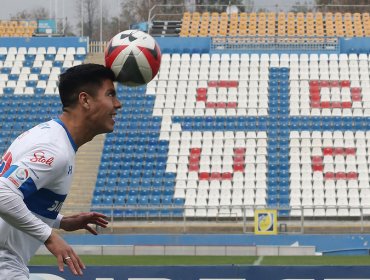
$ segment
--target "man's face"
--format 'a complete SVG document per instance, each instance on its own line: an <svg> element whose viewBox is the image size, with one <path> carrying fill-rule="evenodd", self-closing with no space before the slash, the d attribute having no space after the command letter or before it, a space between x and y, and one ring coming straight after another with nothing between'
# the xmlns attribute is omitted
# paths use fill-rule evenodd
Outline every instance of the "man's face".
<svg viewBox="0 0 370 280"><path fill-rule="evenodd" d="M96 96L91 98L91 119L93 122L93 126L97 134L112 132L114 128L115 120L114 120L118 110L122 105L118 99L116 93L113 82L110 80L105 80L103 83Z"/></svg>

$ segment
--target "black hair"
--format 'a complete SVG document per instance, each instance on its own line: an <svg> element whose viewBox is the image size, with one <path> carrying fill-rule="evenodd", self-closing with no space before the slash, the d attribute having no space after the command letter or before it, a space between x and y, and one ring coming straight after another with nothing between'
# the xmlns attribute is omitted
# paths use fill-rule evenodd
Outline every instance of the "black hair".
<svg viewBox="0 0 370 280"><path fill-rule="evenodd" d="M68 69L63 73L59 77L59 83L58 85L60 98L63 106L63 110L68 107L75 106L73 105L77 104L78 98L80 92L85 92L94 97L97 93L98 89L102 86L103 81L108 80L115 81L115 76L112 70L102 65L98 64L90 63L75 66Z"/></svg>

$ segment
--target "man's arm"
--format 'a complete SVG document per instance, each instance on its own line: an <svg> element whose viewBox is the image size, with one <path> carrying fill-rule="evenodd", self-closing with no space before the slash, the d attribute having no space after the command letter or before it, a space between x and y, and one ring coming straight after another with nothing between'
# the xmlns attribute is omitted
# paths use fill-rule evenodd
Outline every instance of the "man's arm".
<svg viewBox="0 0 370 280"><path fill-rule="evenodd" d="M0 216L8 223L14 227L30 235L43 243L46 241L51 234L52 230L50 227L30 212L23 200L23 196L19 190L13 188L8 186L2 182L0 185Z"/></svg>
<svg viewBox="0 0 370 280"><path fill-rule="evenodd" d="M95 235L97 235L98 234L96 230L92 228L89 224L92 224L105 228L107 227L108 221L106 221L107 217L103 214L95 212L90 212L86 213L82 213L70 216L64 216L61 220L60 224L60 228L66 231L75 231L81 229L85 229L91 233Z"/></svg>
<svg viewBox="0 0 370 280"><path fill-rule="evenodd" d="M14 227L28 234L45 244L49 251L57 258L59 270L64 271L64 263L66 263L74 275L82 275L82 270L85 266L77 255L69 245L60 237L55 233L54 233L50 227L30 212L24 202L21 192L0 182L0 216L8 223ZM66 260L67 257L68 263Z"/></svg>

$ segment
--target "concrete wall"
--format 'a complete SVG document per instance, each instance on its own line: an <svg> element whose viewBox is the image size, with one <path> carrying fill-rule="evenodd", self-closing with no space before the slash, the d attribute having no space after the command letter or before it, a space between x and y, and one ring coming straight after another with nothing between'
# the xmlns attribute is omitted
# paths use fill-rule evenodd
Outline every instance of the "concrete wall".
<svg viewBox="0 0 370 280"><path fill-rule="evenodd" d="M125 246L117 245L110 245L96 246L84 245L77 245L73 247L77 254L82 255L161 255L172 255L195 256L290 256L315 255L315 246L182 246L160 245L123 245ZM45 247L41 247L36 254L39 255L50 255L50 252Z"/></svg>

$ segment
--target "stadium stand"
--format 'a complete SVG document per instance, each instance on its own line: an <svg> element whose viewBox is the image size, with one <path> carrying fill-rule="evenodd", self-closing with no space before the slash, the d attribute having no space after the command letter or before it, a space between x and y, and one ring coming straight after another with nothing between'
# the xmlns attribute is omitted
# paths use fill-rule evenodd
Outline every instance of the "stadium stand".
<svg viewBox="0 0 370 280"><path fill-rule="evenodd" d="M117 92L123 104L122 112L117 118L116 131L105 136L91 207L117 219L169 218L206 219L254 217L254 209L279 208L279 216L299 219L302 215L306 218L360 217L370 214L369 157L369 128L370 106L368 94L370 89L368 52L341 52L330 45L330 49L317 49L307 52L294 48L284 51L241 51L212 49L207 51L187 51L174 47L162 55L161 69L156 78L145 87L129 88L117 84ZM0 47L0 84L1 128L0 147L3 151L16 135L38 122L57 115L60 109L57 88L57 76L65 69L86 60L86 49L56 45L47 47ZM183 14L180 37L210 37L225 38L239 36L291 36L317 39L317 37L365 37L370 35L369 13L241 13L237 14L188 12ZM157 34L173 36L175 32L163 33L161 26ZM259 47L268 42L263 40Z"/></svg>
<svg viewBox="0 0 370 280"><path fill-rule="evenodd" d="M220 13L216 12L211 13L207 12L200 13L198 12L185 12L182 18L179 36L186 37L229 36L243 36L247 35L252 36L306 36L310 37L315 36L360 37L369 36L369 13L342 13L338 12L334 13L329 12L325 13L317 12L298 13L288 12L271 13L259 12L244 13L246 12L228 14L225 12Z"/></svg>
<svg viewBox="0 0 370 280"><path fill-rule="evenodd" d="M261 54L185 54L174 53L163 55L160 73L146 88L128 89L129 93L124 96L124 108L115 133L107 136L92 206L115 206L114 217L156 217L163 216L195 218L242 217L244 209L246 217L253 217L255 208L281 208L280 215L294 217L303 215L307 217L342 217L359 216L361 207L369 207L368 199L361 196L369 191L367 149L368 132L364 132L370 112L365 92L369 90L369 60L367 55L361 54ZM125 92L118 86L119 92Z"/></svg>
<svg viewBox="0 0 370 280"><path fill-rule="evenodd" d="M3 19L0 23L0 37L32 37L32 36L37 28L37 22L35 21L13 21L15 20L8 21L4 21Z"/></svg>

